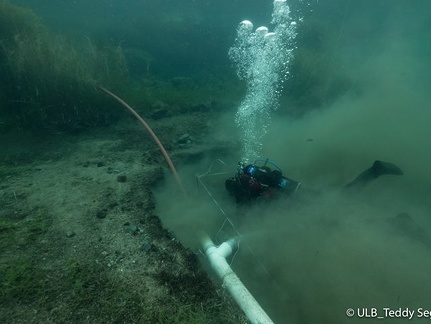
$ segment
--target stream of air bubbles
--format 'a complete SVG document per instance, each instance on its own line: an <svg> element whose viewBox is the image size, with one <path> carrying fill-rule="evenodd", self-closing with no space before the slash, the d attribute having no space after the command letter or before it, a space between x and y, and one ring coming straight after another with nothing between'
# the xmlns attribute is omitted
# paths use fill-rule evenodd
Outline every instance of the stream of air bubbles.
<svg viewBox="0 0 431 324"><path fill-rule="evenodd" d="M271 33L267 27L262 26L253 31L253 25L249 20L242 21L239 25L235 42L229 51L229 57L236 64L238 77L246 81L246 95L240 105L236 114L236 122L240 132L240 136L243 146L242 162L252 161L259 156L262 148L262 140L267 131L273 113L278 107L283 82L287 76L290 63L293 57L294 41L296 34L296 23L290 18L290 9L285 0L275 0L271 23L275 26Z"/></svg>

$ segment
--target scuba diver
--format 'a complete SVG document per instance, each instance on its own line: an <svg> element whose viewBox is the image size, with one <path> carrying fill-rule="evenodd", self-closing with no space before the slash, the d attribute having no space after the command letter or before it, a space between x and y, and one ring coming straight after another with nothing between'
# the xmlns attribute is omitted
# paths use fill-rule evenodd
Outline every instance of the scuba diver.
<svg viewBox="0 0 431 324"><path fill-rule="evenodd" d="M281 195L286 196L294 194L300 187L301 183L283 176L281 169L274 163L267 159L265 160L258 160L251 164L246 165L239 161L236 175L225 180L225 186L230 195L235 196L237 204L262 198L266 200L273 200ZM360 190L365 187L368 183L376 179L382 175L403 175L403 171L398 167L392 163L376 160L371 167L363 172L351 182L346 185L344 189L353 190ZM262 162L265 163L261 166L257 165Z"/></svg>
<svg viewBox="0 0 431 324"><path fill-rule="evenodd" d="M280 194L289 195L297 191L300 187L300 183L296 181L283 176L281 169L274 163L267 159L265 160L258 160L251 164L246 165L239 161L236 175L227 179L225 182L225 186L229 193L236 198L237 203L264 198L267 200L271 200L279 196ZM262 166L257 165L264 161Z"/></svg>

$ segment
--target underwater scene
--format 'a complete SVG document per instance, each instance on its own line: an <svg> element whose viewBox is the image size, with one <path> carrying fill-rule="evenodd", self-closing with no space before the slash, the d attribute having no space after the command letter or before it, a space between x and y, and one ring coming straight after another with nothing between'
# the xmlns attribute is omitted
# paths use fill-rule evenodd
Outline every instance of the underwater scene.
<svg viewBox="0 0 431 324"><path fill-rule="evenodd" d="M90 1L0 0L0 323L353 323L390 321L424 323L431 320L431 69L431 2L426 0L94 0Z"/></svg>

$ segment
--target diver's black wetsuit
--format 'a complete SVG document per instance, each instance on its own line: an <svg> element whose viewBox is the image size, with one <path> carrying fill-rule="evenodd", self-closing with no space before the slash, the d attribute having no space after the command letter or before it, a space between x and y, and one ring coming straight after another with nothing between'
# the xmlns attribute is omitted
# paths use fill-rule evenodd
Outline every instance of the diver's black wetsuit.
<svg viewBox="0 0 431 324"><path fill-rule="evenodd" d="M281 191L285 194L289 194L299 189L300 183L283 176L281 171L277 169L273 170L269 167L265 165L260 167L254 164L251 164L244 167L241 163L239 166L238 171L235 177L231 177L225 181L226 188L231 195L235 196L237 204L247 201L254 200L262 197L272 201Z"/></svg>
<svg viewBox="0 0 431 324"><path fill-rule="evenodd" d="M382 175L403 175L403 171L398 167L392 163L376 160L371 167L363 172L352 181L345 186L346 189L352 189L359 190L363 189L366 185L377 178Z"/></svg>
<svg viewBox="0 0 431 324"><path fill-rule="evenodd" d="M267 166L259 166L252 164L245 166L240 163L237 174L233 177L226 180L225 185L229 193L236 198L236 203L241 203L257 199L262 197L270 201L281 194L284 196L294 193L300 187L300 183L284 176L280 170L273 170ZM403 171L398 167L392 163L376 160L371 167L363 172L351 182L344 187L349 190L361 190L370 182L385 174L398 175L402 175Z"/></svg>

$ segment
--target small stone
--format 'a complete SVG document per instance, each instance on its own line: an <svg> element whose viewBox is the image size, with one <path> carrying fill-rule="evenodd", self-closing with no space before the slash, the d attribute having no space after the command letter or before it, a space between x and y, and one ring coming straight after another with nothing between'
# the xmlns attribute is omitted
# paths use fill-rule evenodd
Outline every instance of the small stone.
<svg viewBox="0 0 431 324"><path fill-rule="evenodd" d="M96 214L96 217L100 219L102 219L106 218L108 211L107 209L103 209L99 210Z"/></svg>
<svg viewBox="0 0 431 324"><path fill-rule="evenodd" d="M190 137L190 135L188 134L183 134L185 135L180 136L178 140L178 142L186 142Z"/></svg>
<svg viewBox="0 0 431 324"><path fill-rule="evenodd" d="M66 234L66 236L70 238L75 236L77 234L73 231L67 231Z"/></svg>
<svg viewBox="0 0 431 324"><path fill-rule="evenodd" d="M117 178L117 182L123 183L127 181L127 177L124 175L118 175Z"/></svg>
<svg viewBox="0 0 431 324"><path fill-rule="evenodd" d="M137 235L140 231L138 227L135 225L131 225L127 227L127 232L128 232L133 235Z"/></svg>
<svg viewBox="0 0 431 324"><path fill-rule="evenodd" d="M189 134L185 134L181 136L180 136L176 142L176 143L180 148L189 147L194 141L193 136L192 138Z"/></svg>
<svg viewBox="0 0 431 324"><path fill-rule="evenodd" d="M151 251L153 247L152 244L148 243L149 242L145 242L141 245L141 249L145 252L147 252Z"/></svg>
<svg viewBox="0 0 431 324"><path fill-rule="evenodd" d="M169 113L167 109L163 108L159 108L159 109L154 110L151 115L152 118L156 120L164 118L169 116Z"/></svg>

